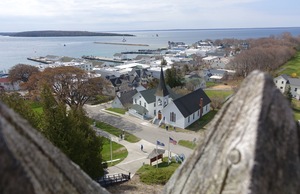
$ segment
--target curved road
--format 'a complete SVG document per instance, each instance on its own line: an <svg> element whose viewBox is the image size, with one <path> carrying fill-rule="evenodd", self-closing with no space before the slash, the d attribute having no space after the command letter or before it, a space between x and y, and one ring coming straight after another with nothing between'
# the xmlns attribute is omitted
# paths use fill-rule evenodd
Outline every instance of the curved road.
<svg viewBox="0 0 300 194"><path fill-rule="evenodd" d="M186 158L192 154L193 150L182 146L178 145L169 144L169 137L171 137L178 142L180 140L187 140L192 141L196 138L198 141L202 137L199 133L193 132L185 133L181 132L167 131L147 121L136 118L132 116L126 115L122 115L110 114L103 110L111 105L109 104L100 105L85 105L85 108L89 116L90 117L96 120L102 121L120 129L123 129L128 132L133 134L138 137L142 139L142 140L136 143L130 143L126 141L119 141L117 137L113 138L113 140L120 144L124 145L128 151L128 155L126 159L120 163L115 166L108 168L109 174L120 173L126 173L131 172L132 177L138 169L144 164L150 163L147 157L152 150L156 147L157 140L164 143L166 145L163 147L158 147L168 150L170 145L170 152L178 154L184 154ZM141 143L144 147L144 150L142 152L140 149ZM167 151L165 152L166 156L167 156Z"/></svg>

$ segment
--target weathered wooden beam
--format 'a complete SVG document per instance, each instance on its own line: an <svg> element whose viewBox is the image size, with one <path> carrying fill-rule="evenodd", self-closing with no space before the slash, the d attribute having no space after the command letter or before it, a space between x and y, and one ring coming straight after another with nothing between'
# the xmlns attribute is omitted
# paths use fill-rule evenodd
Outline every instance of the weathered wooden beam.
<svg viewBox="0 0 300 194"><path fill-rule="evenodd" d="M293 118L292 112L288 102L280 92L274 85L272 78L262 72L254 71L243 83L241 88L233 98L223 106L208 128L208 133L204 141L199 145L191 156L185 162L173 175L164 188L164 193L235 194L296 194L300 192L300 183L299 130Z"/></svg>
<svg viewBox="0 0 300 194"><path fill-rule="evenodd" d="M29 194L51 194L70 193L74 194L78 193L82 194L99 193L107 194L108 192L87 176L77 165L72 162L58 149L33 128L22 118L0 102L0 194L12 194L16 193Z"/></svg>

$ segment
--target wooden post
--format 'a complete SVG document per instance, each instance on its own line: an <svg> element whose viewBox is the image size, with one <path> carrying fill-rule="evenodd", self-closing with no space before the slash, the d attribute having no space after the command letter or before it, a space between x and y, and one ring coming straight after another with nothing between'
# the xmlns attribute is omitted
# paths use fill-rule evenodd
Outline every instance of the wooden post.
<svg viewBox="0 0 300 194"><path fill-rule="evenodd" d="M215 194L281 194L285 193L296 194L300 191L300 159L299 155L300 151L299 147L300 131L297 127L289 104L285 98L274 85L272 78L262 72L254 71L249 77L245 79L240 89L234 97L226 103L213 120L208 128L208 132L205 139L185 162L173 175L164 188L164 193L192 193Z"/></svg>
<svg viewBox="0 0 300 194"><path fill-rule="evenodd" d="M105 194L109 193L97 183L90 178L75 164L68 159L64 154L28 124L29 123L0 102L0 193L7 194L17 193L28 194L54 194L69 193L80 194L101 193Z"/></svg>

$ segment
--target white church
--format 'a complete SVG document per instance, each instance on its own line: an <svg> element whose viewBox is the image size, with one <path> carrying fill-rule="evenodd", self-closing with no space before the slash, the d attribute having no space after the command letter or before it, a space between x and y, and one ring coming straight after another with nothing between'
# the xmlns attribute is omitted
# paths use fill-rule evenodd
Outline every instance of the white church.
<svg viewBox="0 0 300 194"><path fill-rule="evenodd" d="M140 91L136 93L133 97L133 106L129 109L129 113L142 118L153 118L153 123L160 125L160 124L164 124L180 128L185 128L192 124L210 111L210 104L211 100L209 98L201 88L194 91L186 95L182 96L177 94L172 91L170 87L166 86L164 78L163 70L161 68L160 79L159 84L157 88Z"/></svg>

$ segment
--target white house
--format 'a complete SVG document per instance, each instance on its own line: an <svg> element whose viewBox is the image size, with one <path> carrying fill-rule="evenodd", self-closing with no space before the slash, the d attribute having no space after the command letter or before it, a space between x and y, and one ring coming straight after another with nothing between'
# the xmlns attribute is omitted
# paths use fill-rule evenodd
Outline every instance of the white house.
<svg viewBox="0 0 300 194"><path fill-rule="evenodd" d="M19 82L16 82L12 83L8 77L0 77L0 90L11 91L16 91L20 90Z"/></svg>
<svg viewBox="0 0 300 194"><path fill-rule="evenodd" d="M193 92L179 98L173 101L165 107L162 111L163 118L165 124L174 126L182 128L186 128L187 127L199 119L210 111L210 102L211 102L209 98L201 88L199 88Z"/></svg>
<svg viewBox="0 0 300 194"><path fill-rule="evenodd" d="M132 98L137 92L137 90L135 89L133 90L131 90L127 92L121 93L118 94L114 99L111 104L112 108L123 108L121 109L128 108L132 103Z"/></svg>
<svg viewBox="0 0 300 194"><path fill-rule="evenodd" d="M133 105L129 112L131 114L138 117L143 118L153 118L153 123L158 124L165 124L170 125L181 128L186 128L198 119L210 111L210 100L203 90L200 88L191 93L184 96L179 95L173 92L170 87L167 87L164 80L163 71L161 67L160 80L157 88L141 91L137 93L133 96Z"/></svg>
<svg viewBox="0 0 300 194"><path fill-rule="evenodd" d="M291 91L293 98L297 98L295 99L300 100L300 79L294 78L289 78L289 85L291 89Z"/></svg>
<svg viewBox="0 0 300 194"><path fill-rule="evenodd" d="M275 78L274 77L274 82L277 88L283 93L286 91L288 83L289 77L287 75L283 74L279 76Z"/></svg>
<svg viewBox="0 0 300 194"><path fill-rule="evenodd" d="M283 93L285 93L288 89L290 86L293 98L300 100L300 79L294 78L292 78L284 74L283 74L279 76L275 78L274 77L274 82L277 88Z"/></svg>

